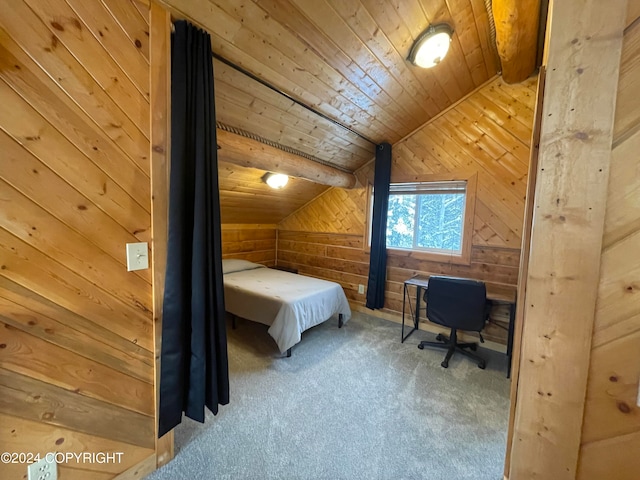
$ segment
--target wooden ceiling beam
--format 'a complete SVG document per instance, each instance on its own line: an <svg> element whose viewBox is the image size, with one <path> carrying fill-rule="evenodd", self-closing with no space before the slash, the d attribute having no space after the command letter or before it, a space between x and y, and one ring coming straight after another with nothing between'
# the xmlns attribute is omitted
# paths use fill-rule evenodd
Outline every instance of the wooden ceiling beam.
<svg viewBox="0 0 640 480"><path fill-rule="evenodd" d="M540 0L493 0L492 7L496 31L496 40L498 53L502 63L502 76L505 82L510 84L522 82L530 76L535 70L538 44L538 35L540 16Z"/></svg>
<svg viewBox="0 0 640 480"><path fill-rule="evenodd" d="M219 146L218 155L219 160L246 167L277 173L282 173L291 176L301 178L320 184L349 189L353 188L358 184L355 175L337 169L279 149L240 135L217 129L217 141Z"/></svg>

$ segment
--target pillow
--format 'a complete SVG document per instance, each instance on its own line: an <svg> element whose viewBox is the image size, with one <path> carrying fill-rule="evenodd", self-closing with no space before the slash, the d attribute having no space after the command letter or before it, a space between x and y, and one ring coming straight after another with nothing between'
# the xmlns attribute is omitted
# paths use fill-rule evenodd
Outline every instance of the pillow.
<svg viewBox="0 0 640 480"><path fill-rule="evenodd" d="M255 269L260 268L265 268L263 265L257 264L246 260L236 259L223 259L223 274Z"/></svg>

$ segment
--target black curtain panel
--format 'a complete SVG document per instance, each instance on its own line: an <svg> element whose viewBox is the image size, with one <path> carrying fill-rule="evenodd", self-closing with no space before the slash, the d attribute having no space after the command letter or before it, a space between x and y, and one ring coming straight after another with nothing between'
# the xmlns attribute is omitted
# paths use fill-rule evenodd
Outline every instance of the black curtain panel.
<svg viewBox="0 0 640 480"><path fill-rule="evenodd" d="M386 247L386 230L391 168L391 144L382 142L376 149L374 187L373 215L371 239L370 263L366 303L366 307L372 309L379 309L384 307L387 256Z"/></svg>
<svg viewBox="0 0 640 480"><path fill-rule="evenodd" d="M219 204L216 131L212 55L209 34L184 21L178 21L172 34L171 75L171 159L167 269L163 308L159 419L159 437L180 423L183 412L190 418L204 423L204 406L216 415L219 406L229 403L229 384L222 268L220 210Z"/></svg>

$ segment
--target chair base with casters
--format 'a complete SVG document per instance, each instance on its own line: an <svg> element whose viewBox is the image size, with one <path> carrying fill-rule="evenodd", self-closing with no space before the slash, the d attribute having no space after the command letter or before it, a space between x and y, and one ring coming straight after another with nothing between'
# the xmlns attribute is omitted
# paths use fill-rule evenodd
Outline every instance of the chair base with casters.
<svg viewBox="0 0 640 480"><path fill-rule="evenodd" d="M422 341L417 347L422 350L426 346L447 349L447 353L444 360L440 363L443 368L448 368L449 361L455 352L458 352L475 361L480 369L486 369L486 360L476 355L471 353L465 349L476 351L477 347L477 343L457 343L457 329L452 328L450 337L440 334L436 336L436 342Z"/></svg>

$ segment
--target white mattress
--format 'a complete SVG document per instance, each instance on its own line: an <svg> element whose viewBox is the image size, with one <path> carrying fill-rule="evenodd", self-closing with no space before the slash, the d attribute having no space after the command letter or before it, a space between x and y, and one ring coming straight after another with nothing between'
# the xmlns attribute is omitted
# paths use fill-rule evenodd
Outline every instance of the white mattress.
<svg viewBox="0 0 640 480"><path fill-rule="evenodd" d="M306 276L267 268L257 264L250 264L255 265L231 269L224 267L225 308L229 312L240 317L271 326L268 331L275 340L281 352L284 352L300 341L302 332L329 319L334 315L342 314L344 323L351 317L351 311L342 287L336 283Z"/></svg>

